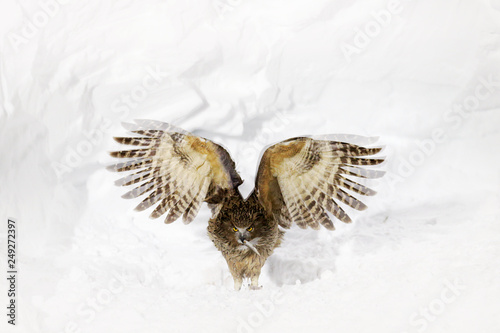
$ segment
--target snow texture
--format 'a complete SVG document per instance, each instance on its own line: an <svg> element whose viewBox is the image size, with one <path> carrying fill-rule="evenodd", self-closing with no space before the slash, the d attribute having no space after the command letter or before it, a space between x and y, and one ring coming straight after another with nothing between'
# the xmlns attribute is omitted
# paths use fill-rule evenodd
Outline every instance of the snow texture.
<svg viewBox="0 0 500 333"><path fill-rule="evenodd" d="M500 332L500 0L334 0L271 0L97 1L43 0L7 2L0 4L0 157L0 218L0 266L7 271L6 221L9 216L18 222L18 315L16 328L6 323L7 286L5 277L0 278L1 332L396 332ZM267 145L293 136L344 133L377 138L384 147L386 177L369 183L379 194L364 201L370 208L353 214L353 224L336 223L336 232L290 229L283 244L268 261L261 277L262 290L234 292L226 263L205 234L209 210L205 205L192 225L164 225L161 220L149 220L147 212L133 212L136 201L119 198L126 190L112 184L119 177L103 168L113 162L106 152L116 148L111 137L126 134L120 122L150 118L171 123L224 145L230 151L245 182L240 189L246 195L252 190L259 156Z"/></svg>

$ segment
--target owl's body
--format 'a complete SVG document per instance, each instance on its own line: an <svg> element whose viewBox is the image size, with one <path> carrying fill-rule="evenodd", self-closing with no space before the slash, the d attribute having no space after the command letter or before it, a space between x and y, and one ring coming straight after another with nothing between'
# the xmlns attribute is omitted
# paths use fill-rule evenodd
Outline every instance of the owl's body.
<svg viewBox="0 0 500 333"><path fill-rule="evenodd" d="M235 285L235 289L240 289L244 278L250 278L252 288L258 288L258 280L262 267L275 248L281 244L284 232L279 230L278 223L266 215L254 192L245 200L238 192L224 200L220 209L220 213L210 220L207 228L209 237L213 242L216 248L220 251L227 262L230 271L234 279ZM252 244L256 251L243 244L245 240ZM233 227L239 230L234 232Z"/></svg>
<svg viewBox="0 0 500 333"><path fill-rule="evenodd" d="M248 198L242 198L238 188L243 182L236 170L234 162L224 148L207 139L201 138L165 123L150 121L136 121L137 124L124 124L136 136L115 138L116 142L143 148L112 152L111 156L126 159L107 168L113 171L136 171L115 182L118 186L139 185L122 196L125 198L136 198L144 194L149 194L135 209L140 211L153 207L150 217L157 218L166 213L165 223L171 223L182 216L184 222L189 223L195 218L203 202L207 202L212 211L212 216L208 222L208 235L225 259L234 280L235 289L239 290L245 278L251 279L251 289L259 289L258 282L261 270L267 259L281 243L285 230L295 223L300 227L318 229L322 226L330 230L334 229L329 214L346 223L352 222L339 203L358 210L367 208L364 204L344 190L363 195L375 195L374 191L346 177L377 178L383 175L382 171L367 169L363 167L381 163L383 159L361 158L379 153L380 148L367 148L348 143L299 137L280 142L268 148L264 153L260 162L254 190Z"/></svg>

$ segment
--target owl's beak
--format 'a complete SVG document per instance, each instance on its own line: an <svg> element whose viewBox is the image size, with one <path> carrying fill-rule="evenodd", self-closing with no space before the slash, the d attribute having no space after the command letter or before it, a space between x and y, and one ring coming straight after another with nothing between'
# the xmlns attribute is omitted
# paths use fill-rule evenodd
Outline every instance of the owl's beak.
<svg viewBox="0 0 500 333"><path fill-rule="evenodd" d="M260 254L254 245L248 241L244 240L243 243L245 245L259 256L260 256Z"/></svg>

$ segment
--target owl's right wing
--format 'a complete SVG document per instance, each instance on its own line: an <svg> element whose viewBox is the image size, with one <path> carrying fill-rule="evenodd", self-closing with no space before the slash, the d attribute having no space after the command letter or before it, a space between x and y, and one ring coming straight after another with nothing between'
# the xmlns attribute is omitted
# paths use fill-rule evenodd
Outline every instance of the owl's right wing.
<svg viewBox="0 0 500 333"><path fill-rule="evenodd" d="M377 154L382 148L367 148L344 142L311 139L306 137L298 137L278 143L268 148L264 153L260 163L256 181L256 187L257 195L261 204L269 215L274 217L280 226L287 228L294 222L300 227L318 229L320 224L329 229L334 229L333 223L326 212L328 211L338 219L347 223L352 221L339 204L344 204L358 210L362 210L367 207L359 200L345 190L362 195L374 195L375 191L346 177L351 176L366 178L379 178L385 173L379 170L371 170L364 167L379 164L384 160L381 158L365 157Z"/></svg>
<svg viewBox="0 0 500 333"><path fill-rule="evenodd" d="M135 198L145 194L149 194L135 209L141 211L159 203L150 215L151 218L157 218L169 211L164 223L170 223L182 216L184 223L189 223L195 218L203 201L216 205L226 196L231 195L243 181L235 170L235 164L226 150L222 147L209 140L193 135L166 123L155 121L138 120L135 124L124 124L125 127L136 135L131 137L114 137L116 141L122 144L142 147L138 149L115 151L109 154L114 157L126 160L107 167L108 170L118 172L135 171L116 181L116 185L126 186L141 183L121 197L126 198Z"/></svg>

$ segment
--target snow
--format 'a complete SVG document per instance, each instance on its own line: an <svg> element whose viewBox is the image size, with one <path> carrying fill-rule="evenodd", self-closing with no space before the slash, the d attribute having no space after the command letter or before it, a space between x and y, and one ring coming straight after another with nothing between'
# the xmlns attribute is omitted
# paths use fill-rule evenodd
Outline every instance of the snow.
<svg viewBox="0 0 500 333"><path fill-rule="evenodd" d="M15 329L2 314L1 332L496 332L500 331L500 157L500 0L439 1L381 0L298 1L292 0L83 1L44 0L2 3L0 13L0 104L0 216L4 222L9 216L18 222L18 317ZM386 157L386 177L369 183L379 194L365 200L369 207L365 212L352 212L354 224L336 223L336 232L290 229L283 244L267 262L260 280L263 290L234 292L226 263L205 234L209 209L205 206L191 225L149 220L147 212L133 212L135 201L119 198L126 191L113 185L118 176L103 169L113 161L106 153L116 147L110 137L126 133L119 123L136 119L154 119L169 122L224 145L230 151L244 180L241 191L247 195L252 189L259 156L267 145L293 136L344 133L379 137ZM7 267L6 222L0 229L0 267ZM2 277L0 302L7 304L7 285Z"/></svg>

